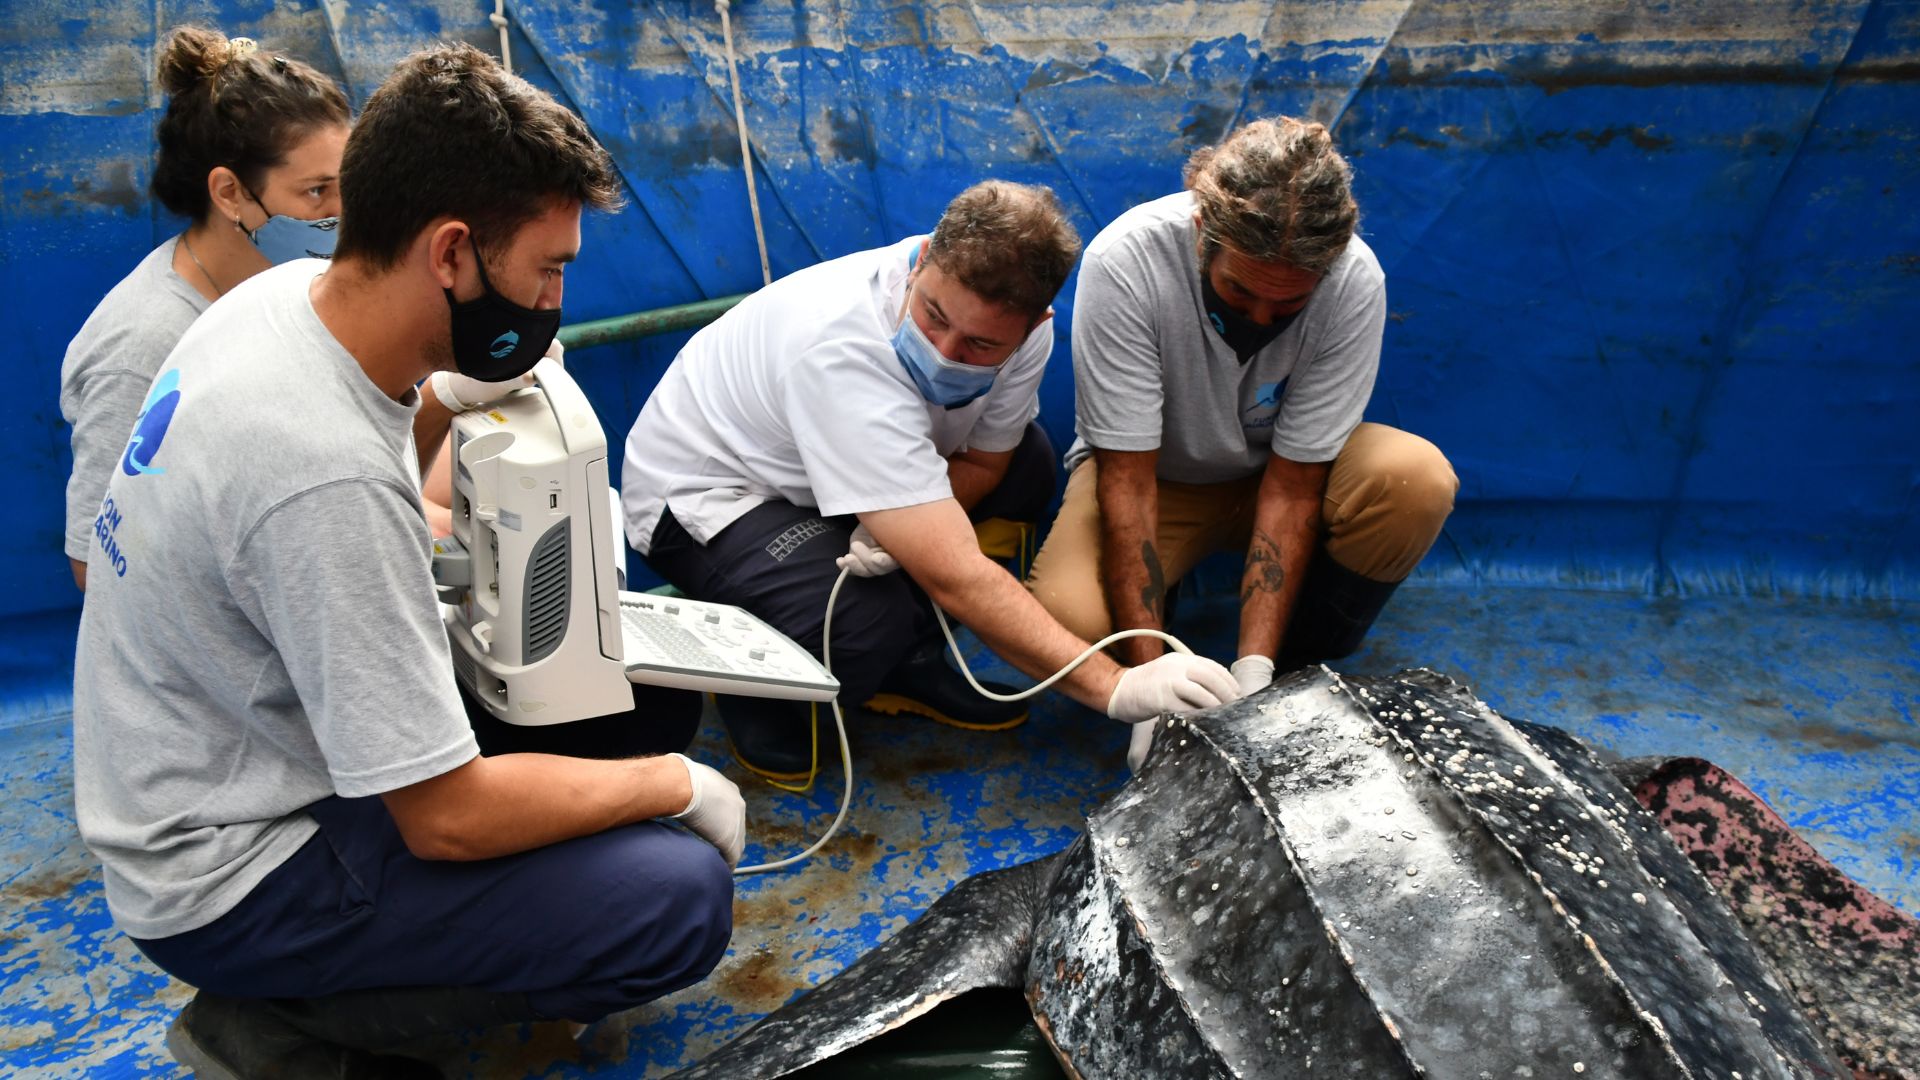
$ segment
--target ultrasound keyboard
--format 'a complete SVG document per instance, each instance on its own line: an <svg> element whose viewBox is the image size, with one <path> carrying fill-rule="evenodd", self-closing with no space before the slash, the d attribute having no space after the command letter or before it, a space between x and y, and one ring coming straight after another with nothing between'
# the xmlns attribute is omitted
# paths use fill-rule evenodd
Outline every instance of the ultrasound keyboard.
<svg viewBox="0 0 1920 1080"><path fill-rule="evenodd" d="M777 630L736 606L642 593L622 592L619 599L627 678L633 682L745 696L817 701L829 701L838 693L839 683L812 655Z"/></svg>

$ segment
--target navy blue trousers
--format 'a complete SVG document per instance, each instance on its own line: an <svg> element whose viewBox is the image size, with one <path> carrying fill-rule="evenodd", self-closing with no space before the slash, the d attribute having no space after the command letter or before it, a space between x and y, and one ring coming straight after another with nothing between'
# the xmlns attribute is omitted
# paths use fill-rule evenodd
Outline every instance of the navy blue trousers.
<svg viewBox="0 0 1920 1080"><path fill-rule="evenodd" d="M632 710L560 724L533 726L516 725L500 720L460 686L461 699L482 754L489 756L511 753L542 753L609 760L685 751L698 732L704 698L697 692L640 684L632 684Z"/></svg>
<svg viewBox="0 0 1920 1080"><path fill-rule="evenodd" d="M310 998L356 990L402 987L467 987L525 996L536 1017L589 1022L690 985L709 973L725 952L732 928L732 877L716 849L676 826L646 821L511 856L471 862L424 861L409 853L380 798L326 799L308 808L321 830L232 910L205 927L161 939L135 939L135 944L162 969L194 987L237 998Z"/></svg>
<svg viewBox="0 0 1920 1080"><path fill-rule="evenodd" d="M834 561L846 553L858 518L850 515L823 519L817 510L775 500L754 508L703 545L694 540L668 510L664 513L645 559L650 568L691 598L742 606L820 658L826 602L839 572ZM936 629L926 597L904 572L873 578L850 576L841 589L833 615L832 671L842 684L841 702L856 705L870 699L886 675ZM1054 494L1058 473L1053 447L1038 423L1030 423L1003 479L969 514L975 522L994 517L1037 522ZM759 702L765 709L794 708L791 703Z"/></svg>

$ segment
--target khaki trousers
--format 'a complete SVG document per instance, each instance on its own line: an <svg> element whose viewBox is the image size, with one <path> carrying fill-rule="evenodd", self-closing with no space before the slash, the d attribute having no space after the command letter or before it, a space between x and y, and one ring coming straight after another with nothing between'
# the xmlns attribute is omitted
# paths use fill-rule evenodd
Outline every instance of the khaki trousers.
<svg viewBox="0 0 1920 1080"><path fill-rule="evenodd" d="M1430 441L1385 425L1364 422L1356 428L1332 464L1323 505L1323 544L1327 555L1346 568L1374 581L1397 582L1405 578L1431 548L1452 508L1459 483L1449 462ZM1097 466L1091 456L1076 467L1069 479L1059 514L1033 565L1026 586L1060 623L1085 640L1095 641L1113 632L1100 573L1101 521L1096 495ZM1207 555L1220 550L1245 551L1250 540L1261 474L1239 480L1205 486L1159 480L1156 550L1169 587Z"/></svg>

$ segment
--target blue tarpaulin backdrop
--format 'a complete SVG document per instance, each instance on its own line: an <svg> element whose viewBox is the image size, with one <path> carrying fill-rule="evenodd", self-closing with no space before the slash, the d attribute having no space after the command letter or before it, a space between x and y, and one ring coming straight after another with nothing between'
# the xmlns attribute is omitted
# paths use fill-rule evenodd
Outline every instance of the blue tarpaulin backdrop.
<svg viewBox="0 0 1920 1080"><path fill-rule="evenodd" d="M1245 119L1285 111L1327 121L1354 164L1365 233L1388 272L1391 319L1371 416L1429 436L1451 456L1463 481L1458 511L1421 575L1659 592L1919 597L1920 375L1910 321L1920 304L1919 6L1910 0L1718 0L1492 3L1379 0L1258 2L746 0L732 9L739 67L775 275L929 228L947 198L978 177L1052 184L1087 237L1132 204L1177 189L1183 158ZM480 0L396 4L9 0L0 10L0 286L15 404L0 422L0 455L12 467L0 618L77 606L59 549L68 434L56 407L57 372L66 343L102 292L178 226L146 194L159 96L151 73L166 27L191 21L254 37L338 77L358 105L404 53L446 37L499 49ZM596 3L511 2L513 66L582 112L616 158L632 197L625 213L589 221L582 262L568 274L567 315L573 321L743 291L760 283L718 17L708 2ZM685 334L580 354L574 364L616 443ZM1044 420L1063 447L1071 431L1071 375L1064 335L1043 390ZM298 424L300 390L266 407Z"/></svg>
<svg viewBox="0 0 1920 1080"><path fill-rule="evenodd" d="M1365 232L1388 272L1391 319L1371 416L1433 438L1463 478L1458 510L1420 575L1444 587L1402 590L1353 664L1373 673L1426 663L1458 675L1507 714L1553 723L1623 755L1702 753L1734 769L1846 870L1912 912L1920 880L1920 752L1914 736L1920 585L1920 369L1908 322L1920 309L1920 0L1549 0L1504 4L1481 0L737 0L731 12L774 273L926 230L954 192L987 175L1053 185L1087 237L1130 205L1177 189L1183 159L1245 119L1285 111L1326 120L1353 161ZM68 435L55 399L62 351L100 295L179 225L146 196L159 102L152 69L167 27L200 22L313 62L363 103L395 59L441 38L498 50L489 0L0 0L0 358L15 404L0 414L0 461L8 466L0 666L0 1070L52 1076L175 1075L161 1036L190 991L145 963L108 921L97 863L76 837L68 724L76 604L60 545ZM1121 776L1123 739L1092 712L1049 694L1020 729L984 737L854 715L856 789L851 824L810 869L741 883L733 951L709 982L597 1025L585 1041L508 1029L446 1064L477 1075L648 1075L683 1065L889 936L959 877L1059 849ZM591 219L565 298L571 323L749 290L760 283L718 16L709 0L508 0L513 66L581 112L612 151L629 189L627 211ZM616 445L686 333L569 356ZM748 783L750 859L786 855L819 834L842 790L833 778L803 797ZM1178 630L1205 653L1229 655L1234 596L1191 597ZM1064 447L1072 425L1072 376L1064 336L1043 390L1044 419ZM710 723L695 754L746 779ZM259 405L301 424L302 390ZM1748 600L1775 593L1900 604Z"/></svg>

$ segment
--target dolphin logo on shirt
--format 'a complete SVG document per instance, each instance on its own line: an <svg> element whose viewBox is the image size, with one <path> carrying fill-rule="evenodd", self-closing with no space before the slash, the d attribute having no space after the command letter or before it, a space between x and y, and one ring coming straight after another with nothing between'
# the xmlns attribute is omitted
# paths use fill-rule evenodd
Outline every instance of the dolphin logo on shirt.
<svg viewBox="0 0 1920 1080"><path fill-rule="evenodd" d="M164 474L165 469L152 466L181 397L179 369L171 369L162 373L152 386L139 414L121 462L122 471L128 476Z"/></svg>
<svg viewBox="0 0 1920 1080"><path fill-rule="evenodd" d="M1253 402L1243 413L1243 427L1260 428L1272 426L1276 420L1279 407L1284 397L1289 379L1283 378L1277 382L1259 385Z"/></svg>

